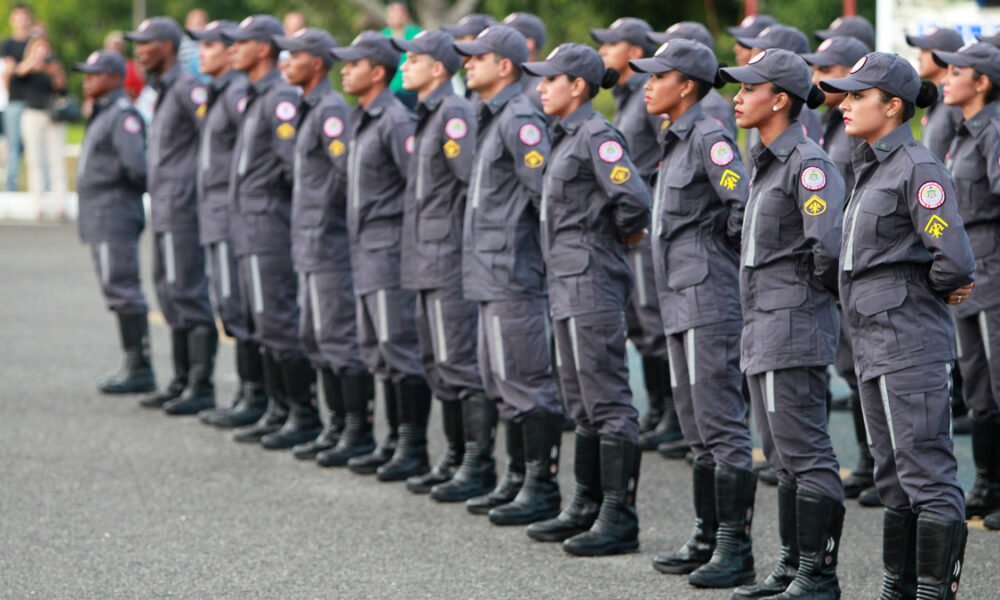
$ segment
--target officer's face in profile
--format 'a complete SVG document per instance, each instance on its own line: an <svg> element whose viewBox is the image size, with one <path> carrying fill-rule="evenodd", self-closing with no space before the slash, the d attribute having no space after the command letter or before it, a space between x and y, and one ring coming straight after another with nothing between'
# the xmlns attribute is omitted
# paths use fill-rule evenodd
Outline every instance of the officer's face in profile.
<svg viewBox="0 0 1000 600"><path fill-rule="evenodd" d="M466 64L467 78L468 88L481 92L492 87L497 85L502 76L502 68L505 62L509 65L511 62L501 58L494 53L490 52L479 56L470 57Z"/></svg>
<svg viewBox="0 0 1000 600"><path fill-rule="evenodd" d="M684 82L680 72L674 71L652 74L645 87L645 100L648 114L669 114L680 106L682 101L692 94L697 94L693 82ZM682 99L681 93L685 93ZM696 100L696 96L691 97Z"/></svg>
<svg viewBox="0 0 1000 600"><path fill-rule="evenodd" d="M85 97L91 99L98 99L121 86L122 81L120 76L107 73L88 73L84 75L83 90Z"/></svg>
<svg viewBox="0 0 1000 600"><path fill-rule="evenodd" d="M202 41L198 52L200 68L202 73L211 77L217 77L230 68L232 62L230 48L221 41Z"/></svg>
<svg viewBox="0 0 1000 600"><path fill-rule="evenodd" d="M614 69L620 73L624 73L629 68L628 61L635 59L642 58L644 53L639 46L635 46L626 41L621 41L614 43L606 43L601 45L599 52L606 68Z"/></svg>
<svg viewBox="0 0 1000 600"><path fill-rule="evenodd" d="M432 85L434 81L434 72L435 60L431 56L424 54L407 53L407 59L402 66L403 88L410 91L419 92Z"/></svg>
<svg viewBox="0 0 1000 600"><path fill-rule="evenodd" d="M261 48L264 44L256 40L236 41L233 46L233 68L240 71L248 71L254 67L259 60L259 56L261 53Z"/></svg>
<svg viewBox="0 0 1000 600"><path fill-rule="evenodd" d="M945 75L945 69L937 64L933 59L932 50L924 49L920 49L918 56L918 73L921 78L937 82L936 81L940 78Z"/></svg>
<svg viewBox="0 0 1000 600"><path fill-rule="evenodd" d="M788 105L789 99L786 94L775 94L771 83L751 84L742 83L740 90L734 98L734 108L737 124L740 128L749 129L759 127ZM772 110L775 106L779 107L778 111Z"/></svg>
<svg viewBox="0 0 1000 600"><path fill-rule="evenodd" d="M371 62L367 59L361 59L356 61L349 61L345 63L341 70L343 90L349 94L357 96L363 95L381 80L384 80L384 68L380 66L373 66Z"/></svg>
<svg viewBox="0 0 1000 600"><path fill-rule="evenodd" d="M835 65L831 66L814 66L812 80L813 84L818 86L821 81L844 77L848 75L851 67L843 65ZM825 92L825 97L824 106L831 109L838 107L847 94L841 93Z"/></svg>
<svg viewBox="0 0 1000 600"><path fill-rule="evenodd" d="M538 87L543 109L546 115L555 116L561 118L568 116L580 103L581 92L580 88L586 88L586 83L581 79L577 78L572 80L565 74L543 78Z"/></svg>
<svg viewBox="0 0 1000 600"><path fill-rule="evenodd" d="M898 98L893 98L888 102L883 100L881 91L876 88L871 88L858 92L849 92L839 107L844 114L845 130L848 135L860 138L873 143L895 128L901 121L900 115L903 102Z"/></svg>
<svg viewBox="0 0 1000 600"><path fill-rule="evenodd" d="M156 74L162 73L165 69L165 63L167 59L174 51L173 43L169 41L158 40L136 43L135 54L137 60L146 72Z"/></svg>
<svg viewBox="0 0 1000 600"><path fill-rule="evenodd" d="M988 92L991 85L987 76L975 77L974 67L959 67L950 65L944 80L943 93L943 100L945 104L953 106L965 106L975 101L980 95ZM977 93L977 89L982 91Z"/></svg>
<svg viewBox="0 0 1000 600"><path fill-rule="evenodd" d="M297 86L301 86L311 81L317 72L321 70L323 66L322 59L308 52L302 51L293 52L288 61L286 61L283 72L289 83Z"/></svg>
<svg viewBox="0 0 1000 600"><path fill-rule="evenodd" d="M753 55L753 51L737 43L734 45L733 50L737 64L740 66L745 66Z"/></svg>

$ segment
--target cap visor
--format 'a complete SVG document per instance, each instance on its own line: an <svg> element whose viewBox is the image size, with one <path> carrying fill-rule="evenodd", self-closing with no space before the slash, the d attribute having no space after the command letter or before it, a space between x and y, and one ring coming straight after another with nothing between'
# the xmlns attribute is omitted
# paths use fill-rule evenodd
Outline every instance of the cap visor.
<svg viewBox="0 0 1000 600"><path fill-rule="evenodd" d="M454 47L458 53L464 56L478 56L486 54L494 50L488 45L479 40L472 40L474 41L462 42L455 42Z"/></svg>
<svg viewBox="0 0 1000 600"><path fill-rule="evenodd" d="M976 35L977 40L983 42L992 44L996 46L1000 44L1000 34L996 34L991 36L983 35Z"/></svg>
<svg viewBox="0 0 1000 600"><path fill-rule="evenodd" d="M415 42L398 38L390 38L390 42L393 47L400 52L407 52L420 53L417 43Z"/></svg>
<svg viewBox="0 0 1000 600"><path fill-rule="evenodd" d="M808 63L808 64L821 67L827 67L837 65L838 63L837 59L829 53L806 53L799 56Z"/></svg>
<svg viewBox="0 0 1000 600"><path fill-rule="evenodd" d="M873 84L861 81L855 78L847 77L831 79L819 82L819 86L823 91L828 92L840 93L847 92L861 91L875 87Z"/></svg>
<svg viewBox="0 0 1000 600"><path fill-rule="evenodd" d="M236 29L228 32L222 32L222 37L226 40L233 42L246 41L254 39L259 39L255 35L246 30L240 29Z"/></svg>
<svg viewBox="0 0 1000 600"><path fill-rule="evenodd" d="M737 37L737 43L746 48L755 49L767 49L771 47L766 41L758 38Z"/></svg>
<svg viewBox="0 0 1000 600"><path fill-rule="evenodd" d="M455 38L463 37L467 35L471 35L473 33L464 27L460 25L446 25L441 27L441 30Z"/></svg>
<svg viewBox="0 0 1000 600"><path fill-rule="evenodd" d="M129 41L141 43L145 42L154 41L158 39L158 37L146 32L131 31L133 32L126 32L124 35L125 39Z"/></svg>
<svg viewBox="0 0 1000 600"><path fill-rule="evenodd" d="M837 34L831 30L827 29L825 30L819 30L814 32L815 38L821 41L825 41L825 40L830 38L836 36Z"/></svg>
<svg viewBox="0 0 1000 600"><path fill-rule="evenodd" d="M767 77L763 75L750 66L743 67L729 67L720 69L720 75L726 81L732 83L738 83L759 84L769 81Z"/></svg>
<svg viewBox="0 0 1000 600"><path fill-rule="evenodd" d="M736 26L732 26L726 28L727 33L736 38L745 37L748 30L742 27Z"/></svg>
<svg viewBox="0 0 1000 600"><path fill-rule="evenodd" d="M611 44L616 43L624 39L618 32L610 29L591 29L591 37L596 41L602 44Z"/></svg>
<svg viewBox="0 0 1000 600"><path fill-rule="evenodd" d="M945 67L951 65L962 67L967 67L972 66L972 61L967 57L959 53L951 52L933 51L932 56L935 62L938 66Z"/></svg>
<svg viewBox="0 0 1000 600"><path fill-rule="evenodd" d="M905 38L908 45L912 47L923 49L933 49L933 45L929 38L925 36L906 35Z"/></svg>
<svg viewBox="0 0 1000 600"><path fill-rule="evenodd" d="M347 47L331 48L329 51L331 56L336 60L340 61L351 62L366 58L370 55L364 50L359 48L347 46Z"/></svg>
<svg viewBox="0 0 1000 600"><path fill-rule="evenodd" d="M660 32L648 32L644 35L648 41L657 45L661 45L664 43L673 39L669 34Z"/></svg>
<svg viewBox="0 0 1000 600"><path fill-rule="evenodd" d="M673 67L655 57L649 58L630 60L629 63L630 67L637 72L657 74L675 70Z"/></svg>
<svg viewBox="0 0 1000 600"><path fill-rule="evenodd" d="M103 72L103 70L95 66L84 63L74 63L72 69L74 71L83 73L87 73L91 74Z"/></svg>
<svg viewBox="0 0 1000 600"><path fill-rule="evenodd" d="M527 62L522 65L523 70L532 75L543 77L555 77L566 72L556 67L550 61L543 61L541 62Z"/></svg>
<svg viewBox="0 0 1000 600"><path fill-rule="evenodd" d="M274 44L283 50L287 50L290 52L296 52L306 50L305 46L298 39L294 39L286 36L275 36L273 39Z"/></svg>

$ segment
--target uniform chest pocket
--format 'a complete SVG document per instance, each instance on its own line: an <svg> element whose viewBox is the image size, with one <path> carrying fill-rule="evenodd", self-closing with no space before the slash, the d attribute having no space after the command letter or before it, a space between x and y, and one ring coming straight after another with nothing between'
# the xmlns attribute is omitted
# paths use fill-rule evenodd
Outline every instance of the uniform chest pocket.
<svg viewBox="0 0 1000 600"><path fill-rule="evenodd" d="M898 196L893 192L873 190L868 191L860 198L857 213L855 218L856 242L860 247L871 248L887 247L905 235L907 231L913 229L908 215L902 216L896 214L899 207Z"/></svg>
<svg viewBox="0 0 1000 600"><path fill-rule="evenodd" d="M684 166L677 166L669 169L661 180L661 184L664 188L663 209L668 215L691 216L697 213L699 205L705 200L700 197L698 186L693 185L698 171L690 167Z"/></svg>
<svg viewBox="0 0 1000 600"><path fill-rule="evenodd" d="M783 248L795 242L801 234L802 227L796 198L791 197L780 190L770 190L761 194L758 200L759 204L757 217L758 221L755 234L757 242L763 247L778 248Z"/></svg>
<svg viewBox="0 0 1000 600"><path fill-rule="evenodd" d="M979 181L987 176L986 162L981 159L976 160L970 157L959 160L953 161L952 170L956 183L971 183Z"/></svg>

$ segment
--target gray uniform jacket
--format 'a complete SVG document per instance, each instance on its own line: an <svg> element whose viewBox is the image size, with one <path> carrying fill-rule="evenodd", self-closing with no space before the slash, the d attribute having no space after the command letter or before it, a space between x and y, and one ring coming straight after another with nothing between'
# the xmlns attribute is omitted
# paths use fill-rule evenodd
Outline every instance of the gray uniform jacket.
<svg viewBox="0 0 1000 600"><path fill-rule="evenodd" d="M409 163L403 224L402 286L414 290L460 288L462 283L462 230L467 190L473 165L477 127L471 102L455 94L450 82L445 82L418 104L414 157Z"/></svg>
<svg viewBox="0 0 1000 600"><path fill-rule="evenodd" d="M520 82L524 94L528 99L539 111L543 110L542 107L540 93L537 88L543 78L523 73Z"/></svg>
<svg viewBox="0 0 1000 600"><path fill-rule="evenodd" d="M624 137L596 112L588 101L552 127L552 156L545 170L541 214L543 245L548 272L549 295L552 318L559 319L601 311L623 311L631 291L632 275L622 241L648 226L650 201L648 187L639 175L625 148Z"/></svg>
<svg viewBox="0 0 1000 600"><path fill-rule="evenodd" d="M149 132L148 151L148 189L151 200L151 221L154 232L168 231L193 233L198 231L196 186L199 131L203 106L207 100L207 90L202 82L184 69L178 61L165 73L151 83L158 94Z"/></svg>
<svg viewBox="0 0 1000 600"><path fill-rule="evenodd" d="M669 121L661 116L648 113L644 99L644 88L650 75L635 73L621 85L614 87L612 92L616 103L617 110L613 122L628 142L629 154L636 167L641 178L651 185L655 177L661 154L659 146L658 135L661 129L669 125Z"/></svg>
<svg viewBox="0 0 1000 600"><path fill-rule="evenodd" d="M748 375L794 367L825 366L834 363L839 335L839 313L835 301L845 193L844 182L833 162L818 144L805 136L799 123L795 121L767 147L759 145L753 150L754 168L742 239L740 287L744 326L741 345L741 367Z"/></svg>
<svg viewBox="0 0 1000 600"><path fill-rule="evenodd" d="M283 82L280 72L276 69L247 86L247 99L235 147L230 179L230 239L237 257L252 254L290 254L290 216L296 127L300 98L297 89Z"/></svg>
<svg viewBox="0 0 1000 600"><path fill-rule="evenodd" d="M322 270L350 271L351 267L346 218L347 190L347 150L350 140L348 126L351 109L340 94L333 89L328 79L322 79L311 92L302 99L300 124L296 138L293 193L292 200L292 246L295 269L300 272L312 272Z"/></svg>
<svg viewBox="0 0 1000 600"><path fill-rule="evenodd" d="M356 295L364 295L380 289L400 287L400 266L401 236L408 165L414 146L415 117L394 95L391 89L385 89L367 108L355 107L351 116L352 136L349 153L347 218Z"/></svg>
<svg viewBox="0 0 1000 600"><path fill-rule="evenodd" d="M145 224L145 219L142 198L146 185L146 163L145 130L141 116L125 95L119 88L94 102L94 111L88 122L77 167L77 187L79 199L78 229L81 240L89 244L104 242L132 242L139 238Z"/></svg>
<svg viewBox="0 0 1000 600"><path fill-rule="evenodd" d="M700 326L741 319L738 283L738 250L749 179L732 139L717 120L707 116L699 102L661 134L662 158L655 190L651 232L657 287L666 335L676 334Z"/></svg>
<svg viewBox="0 0 1000 600"><path fill-rule="evenodd" d="M929 107L921 121L922 127L921 141L940 161L944 161L959 126L963 120L963 116L960 107L945 105L943 101L943 85L938 85L938 92L939 100Z"/></svg>
<svg viewBox="0 0 1000 600"><path fill-rule="evenodd" d="M909 124L902 124L872 146L866 143L856 149L853 161L857 182L846 211L841 255L840 296L852 341L859 378L864 381L908 367L955 360L953 321L943 296L973 281L975 262L956 199L952 177L928 149L913 138Z"/></svg>
<svg viewBox="0 0 1000 600"><path fill-rule="evenodd" d="M852 155L855 148L862 143L861 139L846 135L843 113L839 110L834 108L826 111L822 116L823 133L819 142L839 171L844 181L845 188L848 192L854 188L854 175L852 161Z"/></svg>
<svg viewBox="0 0 1000 600"><path fill-rule="evenodd" d="M545 273L539 238L538 207L542 189L543 166L550 156L550 142L543 117L522 93L520 84L514 83L502 90L488 101L477 106L478 129L477 150L466 207L463 231L463 288L466 299L482 301L509 300L545 296Z"/></svg>
<svg viewBox="0 0 1000 600"><path fill-rule="evenodd" d="M958 317L967 317L1000 304L1000 108L994 103L990 103L976 115L960 126L949 153L948 167L953 174L959 212L965 225L976 260L976 287L966 302L952 307Z"/></svg>
<svg viewBox="0 0 1000 600"><path fill-rule="evenodd" d="M229 239L229 203L228 188L233 158L233 151L242 115L241 108L246 103L247 83L245 76L232 71L209 83L205 115L201 124L197 185L199 204L199 231L201 244L208 245Z"/></svg>

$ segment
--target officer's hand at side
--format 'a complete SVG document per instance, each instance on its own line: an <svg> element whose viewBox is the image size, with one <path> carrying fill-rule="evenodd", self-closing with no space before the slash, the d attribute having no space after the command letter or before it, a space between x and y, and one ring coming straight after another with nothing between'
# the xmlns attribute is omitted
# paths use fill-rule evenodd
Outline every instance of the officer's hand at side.
<svg viewBox="0 0 1000 600"><path fill-rule="evenodd" d="M959 304L967 300L970 293L976 287L974 282L956 289L946 297L946 304Z"/></svg>
<svg viewBox="0 0 1000 600"><path fill-rule="evenodd" d="M627 247L631 248L636 246L644 240L648 233L648 229L644 229L638 232L627 237L623 240L623 244Z"/></svg>

